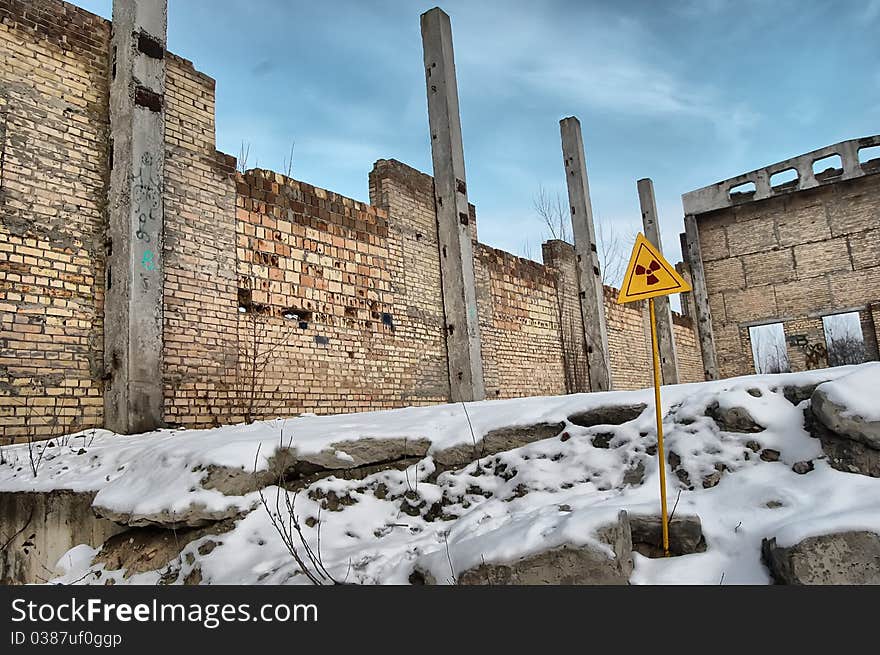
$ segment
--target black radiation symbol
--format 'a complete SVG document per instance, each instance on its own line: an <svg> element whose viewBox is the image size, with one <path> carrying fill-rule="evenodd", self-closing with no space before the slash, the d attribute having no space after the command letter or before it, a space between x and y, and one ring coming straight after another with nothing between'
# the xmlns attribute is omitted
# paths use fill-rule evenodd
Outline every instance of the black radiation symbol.
<svg viewBox="0 0 880 655"><path fill-rule="evenodd" d="M661 266L657 261L653 259L647 268L638 263L635 269L636 275L646 275L646 284L649 286L659 283L659 279L653 273L661 268Z"/></svg>

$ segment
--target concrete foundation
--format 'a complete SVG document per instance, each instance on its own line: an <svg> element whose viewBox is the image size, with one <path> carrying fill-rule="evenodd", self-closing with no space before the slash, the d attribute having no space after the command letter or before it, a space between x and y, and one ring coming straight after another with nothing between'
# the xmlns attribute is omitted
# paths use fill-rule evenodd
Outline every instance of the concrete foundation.
<svg viewBox="0 0 880 655"><path fill-rule="evenodd" d="M577 117L569 117L560 121L561 138L573 232L580 289L579 293L589 371L590 391L603 391L611 389L611 375L606 322L603 300L603 287L598 256L581 128Z"/></svg>
<svg viewBox="0 0 880 655"><path fill-rule="evenodd" d="M0 584L28 584L46 582L59 574L56 565L63 554L76 545L83 544L98 547L109 537L126 529L110 521L97 518L91 508L94 493L77 493L69 491L55 491L47 493L0 492Z"/></svg>
<svg viewBox="0 0 880 655"><path fill-rule="evenodd" d="M167 0L114 0L110 97L112 156L109 196L109 235L107 247L105 320L105 427L127 434L161 427L163 418L162 362L163 252L164 109Z"/></svg>
<svg viewBox="0 0 880 655"><path fill-rule="evenodd" d="M446 339L451 398L452 402L482 400L485 396L481 351L481 342L477 304L468 200L450 19L441 9L435 8L420 16L425 68L434 176L434 186L443 296L446 325Z"/></svg>

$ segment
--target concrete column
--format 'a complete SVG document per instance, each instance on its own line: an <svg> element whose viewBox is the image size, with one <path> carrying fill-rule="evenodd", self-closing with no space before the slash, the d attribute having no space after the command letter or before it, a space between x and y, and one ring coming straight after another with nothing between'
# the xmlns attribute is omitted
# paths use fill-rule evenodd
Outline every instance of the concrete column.
<svg viewBox="0 0 880 655"><path fill-rule="evenodd" d="M163 274L162 270L165 67L167 0L113 0L112 67L110 89L110 113L112 148L112 163L108 201L109 221L104 328L105 369L107 376L104 401L106 427L122 433L147 431L161 426L163 421L162 342Z"/></svg>
<svg viewBox="0 0 880 655"><path fill-rule="evenodd" d="M691 271L692 293L697 329L704 369L704 373L707 380L714 380L719 378L719 373L714 342L712 322L698 230L695 215L687 214L684 219L687 248L687 261Z"/></svg>
<svg viewBox="0 0 880 655"><path fill-rule="evenodd" d="M421 29L425 68L433 164L434 186L446 331L447 357L452 402L480 400L485 397L472 244L469 226L469 212L450 17L438 7L421 15Z"/></svg>
<svg viewBox="0 0 880 655"><path fill-rule="evenodd" d="M670 305L668 296L659 296L654 299L657 325L658 342L660 353L661 371L663 384L677 384L679 380L674 332ZM658 250L662 255L662 245L660 236L659 223L652 180L648 178L638 180L637 185L645 236Z"/></svg>
<svg viewBox="0 0 880 655"><path fill-rule="evenodd" d="M604 305L604 295L593 220L581 127L577 117L568 117L560 121L561 138L573 232L579 283L579 294L587 356L591 391L611 390L612 382Z"/></svg>

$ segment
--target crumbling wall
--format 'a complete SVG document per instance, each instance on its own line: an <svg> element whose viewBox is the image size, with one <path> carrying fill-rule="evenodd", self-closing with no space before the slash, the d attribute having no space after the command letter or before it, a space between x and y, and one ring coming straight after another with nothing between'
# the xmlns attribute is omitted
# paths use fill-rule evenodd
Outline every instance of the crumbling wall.
<svg viewBox="0 0 880 655"><path fill-rule="evenodd" d="M699 347L693 321L691 317L681 315L673 312L673 326L680 383L701 382L705 380L702 358Z"/></svg>
<svg viewBox="0 0 880 655"><path fill-rule="evenodd" d="M255 170L238 176L237 248L238 296L240 308L239 337L246 351L271 353L258 391L275 399L261 403L259 415L276 414L280 411L331 413L403 406L420 372L417 342L411 340L413 318L395 300L391 271L402 264L390 258L389 224L386 211L269 171ZM253 343L253 320L257 317L266 331L261 343Z"/></svg>
<svg viewBox="0 0 880 655"><path fill-rule="evenodd" d="M192 428L298 412L334 413L446 402L449 397L444 315L432 177L394 160L379 160L370 173L370 205L265 170L236 173L236 160L215 150L215 82L186 60L166 52L164 203L163 290L163 366L164 422ZM3 210L0 225L0 443L29 434L40 437L103 423L103 290L114 282L105 270L108 179L111 164L109 116L110 22L57 0L0 0L0 200ZM588 391L588 380L574 249L560 240L543 245L544 265L477 243L476 210L470 207L487 398ZM619 306L605 298L611 323L618 321L612 344L617 388L631 388L651 383L645 318L640 308ZM680 357L687 359L691 333L682 323Z"/></svg>
<svg viewBox="0 0 880 655"><path fill-rule="evenodd" d="M400 398L404 405L416 405L446 402L449 396L449 387L444 330L445 323L440 276L439 250L434 205L433 182L431 177L395 160L378 160L369 175L369 192L371 204L385 212L388 226L388 255L393 264L389 270L391 287L394 293L392 314L397 317L395 332L399 356L405 363L410 379Z"/></svg>
<svg viewBox="0 0 880 655"><path fill-rule="evenodd" d="M107 21L66 3L46 0L0 0L0 253L0 444L29 436L41 438L101 423L103 411L102 361L103 357L104 233L109 137L108 86L110 25Z"/></svg>

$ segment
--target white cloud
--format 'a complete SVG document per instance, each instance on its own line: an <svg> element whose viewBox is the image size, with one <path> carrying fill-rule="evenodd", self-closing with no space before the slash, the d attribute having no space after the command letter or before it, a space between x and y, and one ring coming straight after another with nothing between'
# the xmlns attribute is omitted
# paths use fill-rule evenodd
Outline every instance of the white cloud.
<svg viewBox="0 0 880 655"><path fill-rule="evenodd" d="M697 119L714 126L722 136L737 139L758 120L758 115L726 87L691 79L670 50L678 34L656 34L636 18L604 9L582 7L566 12L535 12L533 4L510 8L504 12L481 13L484 9L471 4L454 25L460 79L479 87L482 94L503 99L529 97L558 102L563 114L574 108L617 113L642 117ZM490 21L493 29L485 29Z"/></svg>

